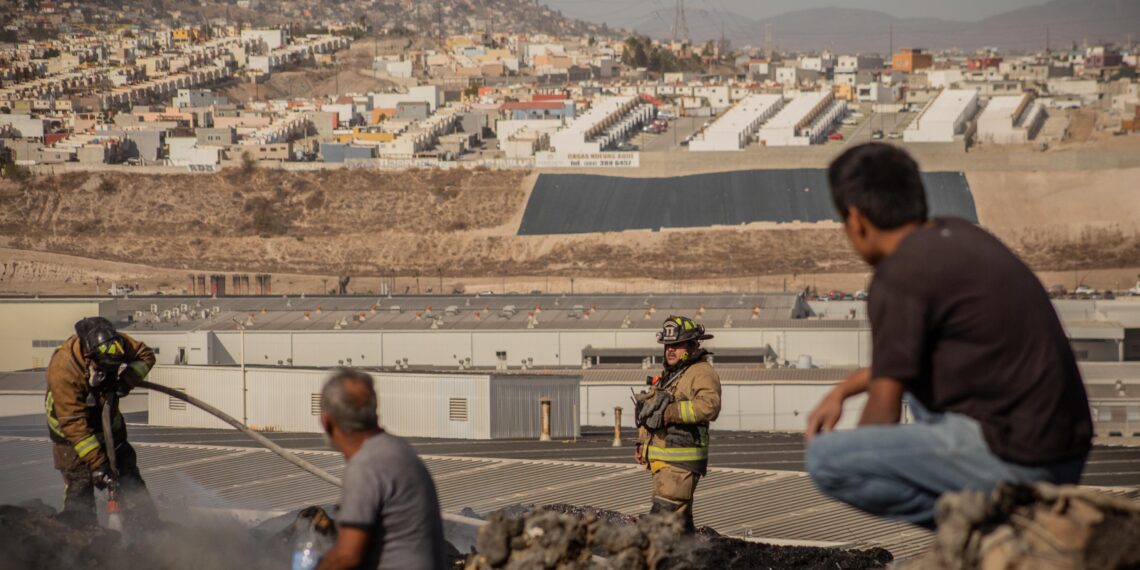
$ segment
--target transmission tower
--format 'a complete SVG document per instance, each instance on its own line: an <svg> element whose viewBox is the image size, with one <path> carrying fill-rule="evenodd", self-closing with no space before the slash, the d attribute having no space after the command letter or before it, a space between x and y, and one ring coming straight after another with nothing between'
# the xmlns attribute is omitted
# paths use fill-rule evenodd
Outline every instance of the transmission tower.
<svg viewBox="0 0 1140 570"><path fill-rule="evenodd" d="M684 0L675 0L675 9L672 33L672 39L675 43L679 38L687 42L689 39L689 35L684 5Z"/></svg>

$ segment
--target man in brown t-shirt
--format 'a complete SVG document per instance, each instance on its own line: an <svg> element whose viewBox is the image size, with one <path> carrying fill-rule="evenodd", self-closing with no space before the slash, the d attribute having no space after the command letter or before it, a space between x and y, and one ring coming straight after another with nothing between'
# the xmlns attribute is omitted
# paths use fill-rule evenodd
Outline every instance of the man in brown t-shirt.
<svg viewBox="0 0 1140 570"><path fill-rule="evenodd" d="M964 490L990 490L1004 482L1078 483L1090 447L1092 426L1085 390L1069 343L1045 290L1029 268L995 237L967 221L953 218L928 218L925 193L916 163L903 150L887 144L869 143L847 150L832 163L828 172L833 199L853 248L875 269L867 303L873 338L872 365L853 374L827 394L808 419L806 466L820 491L871 513L933 527L935 502L942 493ZM846 399L862 392L869 395L857 430L833 433ZM899 425L904 394L917 422Z"/></svg>

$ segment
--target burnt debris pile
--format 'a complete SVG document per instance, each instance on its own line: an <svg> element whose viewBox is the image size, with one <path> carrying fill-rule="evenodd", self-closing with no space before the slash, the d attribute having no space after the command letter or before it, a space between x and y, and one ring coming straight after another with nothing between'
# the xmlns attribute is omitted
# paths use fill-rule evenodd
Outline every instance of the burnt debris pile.
<svg viewBox="0 0 1140 570"><path fill-rule="evenodd" d="M885 549L853 550L768 545L721 536L706 527L693 536L684 536L682 523L677 516L655 515L633 516L606 510L568 505L552 505L538 508L513 507L492 513L478 535L477 553L468 558L467 570L543 568L594 570L610 569L699 570L726 570L768 568L797 569L855 569L882 568L894 558Z"/></svg>
<svg viewBox="0 0 1140 570"><path fill-rule="evenodd" d="M988 495L980 492L963 492L944 495L939 501L937 514L938 530L934 545L915 565L916 570L957 570L971 568L1046 568L1054 570L1113 569L1140 569L1140 505L1133 500L1077 487L1039 484L1035 486L1005 485Z"/></svg>

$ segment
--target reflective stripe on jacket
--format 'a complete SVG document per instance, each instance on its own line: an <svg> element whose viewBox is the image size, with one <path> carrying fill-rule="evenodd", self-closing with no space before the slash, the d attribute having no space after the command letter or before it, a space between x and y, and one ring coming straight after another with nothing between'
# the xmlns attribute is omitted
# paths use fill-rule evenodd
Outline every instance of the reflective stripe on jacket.
<svg viewBox="0 0 1140 570"><path fill-rule="evenodd" d="M667 414L672 422L663 429L651 431L643 430L642 442L648 442L642 448L643 457L652 469L656 470L663 464L668 464L703 475L707 472L709 444L708 425L718 417L721 409L721 387L719 377L711 365L703 358L684 370L679 377L666 386L658 387L669 392L673 400Z"/></svg>
<svg viewBox="0 0 1140 570"><path fill-rule="evenodd" d="M72 335L54 353L47 369L47 390L45 396L45 411L50 436L53 441L71 445L82 459L93 469L104 461L103 440L100 403L91 392L88 381L89 369L81 351L78 338ZM143 379L155 363L154 354L146 345L120 332L127 350L126 367L120 376L131 385ZM116 441L124 441L126 437L125 421L119 411L115 410L112 422L113 435Z"/></svg>

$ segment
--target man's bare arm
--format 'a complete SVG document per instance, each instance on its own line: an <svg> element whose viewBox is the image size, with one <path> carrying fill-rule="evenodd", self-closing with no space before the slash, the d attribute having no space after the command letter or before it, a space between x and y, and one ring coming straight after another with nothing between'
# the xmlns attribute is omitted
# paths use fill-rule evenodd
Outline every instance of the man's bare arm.
<svg viewBox="0 0 1140 570"><path fill-rule="evenodd" d="M338 570L355 568L363 561L369 540L369 534L366 530L348 526L338 528L338 536L337 541L322 558L317 570Z"/></svg>
<svg viewBox="0 0 1140 570"><path fill-rule="evenodd" d="M848 398L867 391L870 380L870 368L863 368L849 375L845 380L828 392L809 416L805 435L805 439L809 441L817 434L823 432L831 432L841 417L843 402Z"/></svg>
<svg viewBox="0 0 1140 570"><path fill-rule="evenodd" d="M905 391L905 385L895 378L883 377L870 380L868 390L868 399L859 423L860 426L890 424L897 424L901 417L902 398Z"/></svg>

